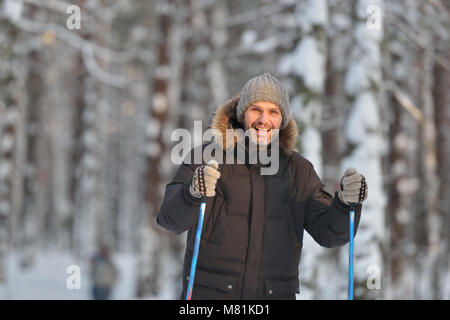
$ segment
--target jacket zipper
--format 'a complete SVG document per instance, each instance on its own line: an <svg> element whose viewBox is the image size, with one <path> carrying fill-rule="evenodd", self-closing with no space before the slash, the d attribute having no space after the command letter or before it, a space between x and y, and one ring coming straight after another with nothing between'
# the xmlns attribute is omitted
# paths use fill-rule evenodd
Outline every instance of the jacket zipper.
<svg viewBox="0 0 450 320"><path fill-rule="evenodd" d="M253 191L252 188L252 180L251 167L246 165L247 168L249 173L250 194L250 199L249 203L250 203L249 209L248 222L248 236L246 254L244 271L241 290L240 299L244 298L243 297L246 279L247 266L248 262L248 257L251 238L251 234L252 204Z"/></svg>

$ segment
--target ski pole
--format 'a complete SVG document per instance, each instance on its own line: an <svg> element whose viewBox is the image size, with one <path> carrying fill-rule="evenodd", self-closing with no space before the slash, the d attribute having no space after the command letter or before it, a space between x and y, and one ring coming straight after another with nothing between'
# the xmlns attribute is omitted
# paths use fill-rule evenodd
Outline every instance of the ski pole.
<svg viewBox="0 0 450 320"><path fill-rule="evenodd" d="M195 274L198 255L201 237L202 227L203 225L204 215L206 204L206 198L203 198L202 202L201 202L198 221L196 233L195 238L195 242L193 256L190 271L189 281L188 288L186 295L186 300L191 300L193 288Z"/></svg>
<svg viewBox="0 0 450 320"><path fill-rule="evenodd" d="M353 268L354 246L354 221L356 204L354 203L350 203L350 212L349 225L350 229L349 234L349 265L348 286L348 300L353 300L353 288L354 284L353 275Z"/></svg>

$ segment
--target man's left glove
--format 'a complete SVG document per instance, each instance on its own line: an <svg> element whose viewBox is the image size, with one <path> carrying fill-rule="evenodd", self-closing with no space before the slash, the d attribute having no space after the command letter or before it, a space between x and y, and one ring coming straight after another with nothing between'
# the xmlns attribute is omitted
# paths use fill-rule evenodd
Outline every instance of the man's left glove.
<svg viewBox="0 0 450 320"><path fill-rule="evenodd" d="M216 160L210 160L206 165L197 167L194 173L192 181L189 190L192 196L196 198L207 197L211 197L215 196L215 191L217 182L220 177L219 166Z"/></svg>
<svg viewBox="0 0 450 320"><path fill-rule="evenodd" d="M341 177L340 189L338 192L339 199L347 205L350 203L360 203L364 201L367 197L368 193L368 186L364 176L359 173L353 168L347 168L342 178Z"/></svg>

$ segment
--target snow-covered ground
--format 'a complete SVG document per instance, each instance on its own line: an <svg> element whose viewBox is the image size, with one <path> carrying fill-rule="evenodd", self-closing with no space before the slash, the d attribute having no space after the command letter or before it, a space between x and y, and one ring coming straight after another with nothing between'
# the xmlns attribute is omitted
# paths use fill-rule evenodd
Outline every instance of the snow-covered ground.
<svg viewBox="0 0 450 320"><path fill-rule="evenodd" d="M22 269L20 266L20 257L17 253L9 255L7 270L7 283L0 286L0 299L38 299L46 300L50 299L79 300L91 299L91 291L89 262L75 257L67 253L55 251L43 251L36 255L35 265L28 269ZM137 257L131 254L116 254L111 257L119 272L119 278L117 283L113 290L111 299L135 299L136 280L135 282ZM67 281L74 273L67 273L67 268L72 265L77 265L80 269L80 289L69 289L67 285Z"/></svg>

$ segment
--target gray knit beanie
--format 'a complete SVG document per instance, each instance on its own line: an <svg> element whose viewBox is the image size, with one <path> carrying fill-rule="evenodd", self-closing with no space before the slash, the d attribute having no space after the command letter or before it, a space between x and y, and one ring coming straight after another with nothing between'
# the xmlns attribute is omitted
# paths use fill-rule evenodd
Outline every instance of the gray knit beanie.
<svg viewBox="0 0 450 320"><path fill-rule="evenodd" d="M244 124L244 113L251 104L258 101L267 101L276 104L280 109L282 116L281 130L287 126L290 117L289 100L288 94L286 90L279 80L278 80L269 73L265 73L248 80L241 91L240 99L236 109L236 117L241 124Z"/></svg>

